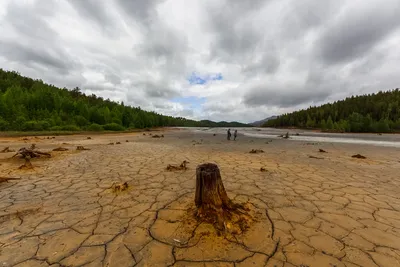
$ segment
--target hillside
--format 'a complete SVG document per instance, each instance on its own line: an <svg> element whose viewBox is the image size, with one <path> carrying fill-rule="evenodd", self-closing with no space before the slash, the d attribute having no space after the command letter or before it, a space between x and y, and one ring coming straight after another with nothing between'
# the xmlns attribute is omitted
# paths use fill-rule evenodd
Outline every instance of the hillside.
<svg viewBox="0 0 400 267"><path fill-rule="evenodd" d="M266 118L262 120L256 121L249 124L253 126L259 127L266 123L266 122L270 120L275 119L278 117L276 116L273 116Z"/></svg>
<svg viewBox="0 0 400 267"><path fill-rule="evenodd" d="M228 123L224 122L200 121L189 120L184 118L167 116L143 110L139 107L125 106L122 102L121 104L92 95L88 96L82 93L79 88L69 90L65 88L61 89L47 84L40 80L34 80L30 78L21 76L19 73L12 71L7 71L0 69L0 131L10 130L19 131L66 130L70 131L89 130L97 131L106 130L123 130L127 129L172 126L199 127L240 127L248 125L235 122Z"/></svg>
<svg viewBox="0 0 400 267"><path fill-rule="evenodd" d="M269 127L288 127L311 128L319 128L323 130L347 132L400 132L400 92L398 88L397 89L384 92L381 91L375 94L362 95L358 96L353 96L337 102L327 104L317 107L311 107L305 110L302 110L287 114L282 115L275 119L267 122L262 126Z"/></svg>

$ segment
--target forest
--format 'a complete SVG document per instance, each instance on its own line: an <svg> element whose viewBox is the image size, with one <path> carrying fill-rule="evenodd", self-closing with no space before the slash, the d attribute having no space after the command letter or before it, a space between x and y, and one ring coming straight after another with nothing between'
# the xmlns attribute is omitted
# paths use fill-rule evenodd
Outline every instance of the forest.
<svg viewBox="0 0 400 267"><path fill-rule="evenodd" d="M332 103L325 104L317 107L313 106L306 109L286 114L279 116L275 119L267 121L263 126L266 127L287 127L308 128L313 129L317 128L326 131L349 132L374 132L378 133L393 132L400 132L400 92L398 88L397 89L370 94L349 97L343 100Z"/></svg>
<svg viewBox="0 0 400 267"><path fill-rule="evenodd" d="M180 117L165 116L157 113L143 110L139 107L132 107L93 95L86 95L77 87L71 90L65 88L61 89L45 83L41 80L36 80L22 76L17 72L0 69L0 131L118 131L133 129L139 129L155 127L241 127L249 125L236 122L213 122L208 120L198 121L191 120Z"/></svg>

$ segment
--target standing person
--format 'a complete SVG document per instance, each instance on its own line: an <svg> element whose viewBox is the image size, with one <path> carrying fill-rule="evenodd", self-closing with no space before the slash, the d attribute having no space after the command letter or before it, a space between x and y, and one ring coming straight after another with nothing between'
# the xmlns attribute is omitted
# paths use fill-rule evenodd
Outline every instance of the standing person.
<svg viewBox="0 0 400 267"><path fill-rule="evenodd" d="M231 136L230 128L229 130L228 128L227 135L227 140L230 140Z"/></svg>
<svg viewBox="0 0 400 267"><path fill-rule="evenodd" d="M236 140L237 136L237 130L235 130L234 133L234 142Z"/></svg>

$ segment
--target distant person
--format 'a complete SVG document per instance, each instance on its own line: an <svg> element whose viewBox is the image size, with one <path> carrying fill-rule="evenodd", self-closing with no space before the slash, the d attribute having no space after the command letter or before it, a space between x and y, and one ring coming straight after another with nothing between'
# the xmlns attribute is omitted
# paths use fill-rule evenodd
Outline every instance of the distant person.
<svg viewBox="0 0 400 267"><path fill-rule="evenodd" d="M236 140L237 136L237 130L235 130L234 133L234 142Z"/></svg>
<svg viewBox="0 0 400 267"><path fill-rule="evenodd" d="M228 129L227 134L227 140L230 140L231 138L231 133L230 129Z"/></svg>

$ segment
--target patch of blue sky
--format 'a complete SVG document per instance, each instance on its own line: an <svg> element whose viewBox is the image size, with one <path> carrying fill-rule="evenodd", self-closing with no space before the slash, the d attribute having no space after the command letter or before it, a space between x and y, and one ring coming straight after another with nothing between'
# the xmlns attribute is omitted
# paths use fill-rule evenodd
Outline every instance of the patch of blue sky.
<svg viewBox="0 0 400 267"><path fill-rule="evenodd" d="M221 73L211 74L201 75L195 72L192 72L192 73L187 79L191 85L199 84L202 85L207 83L210 81L224 80L223 79L223 77Z"/></svg>

